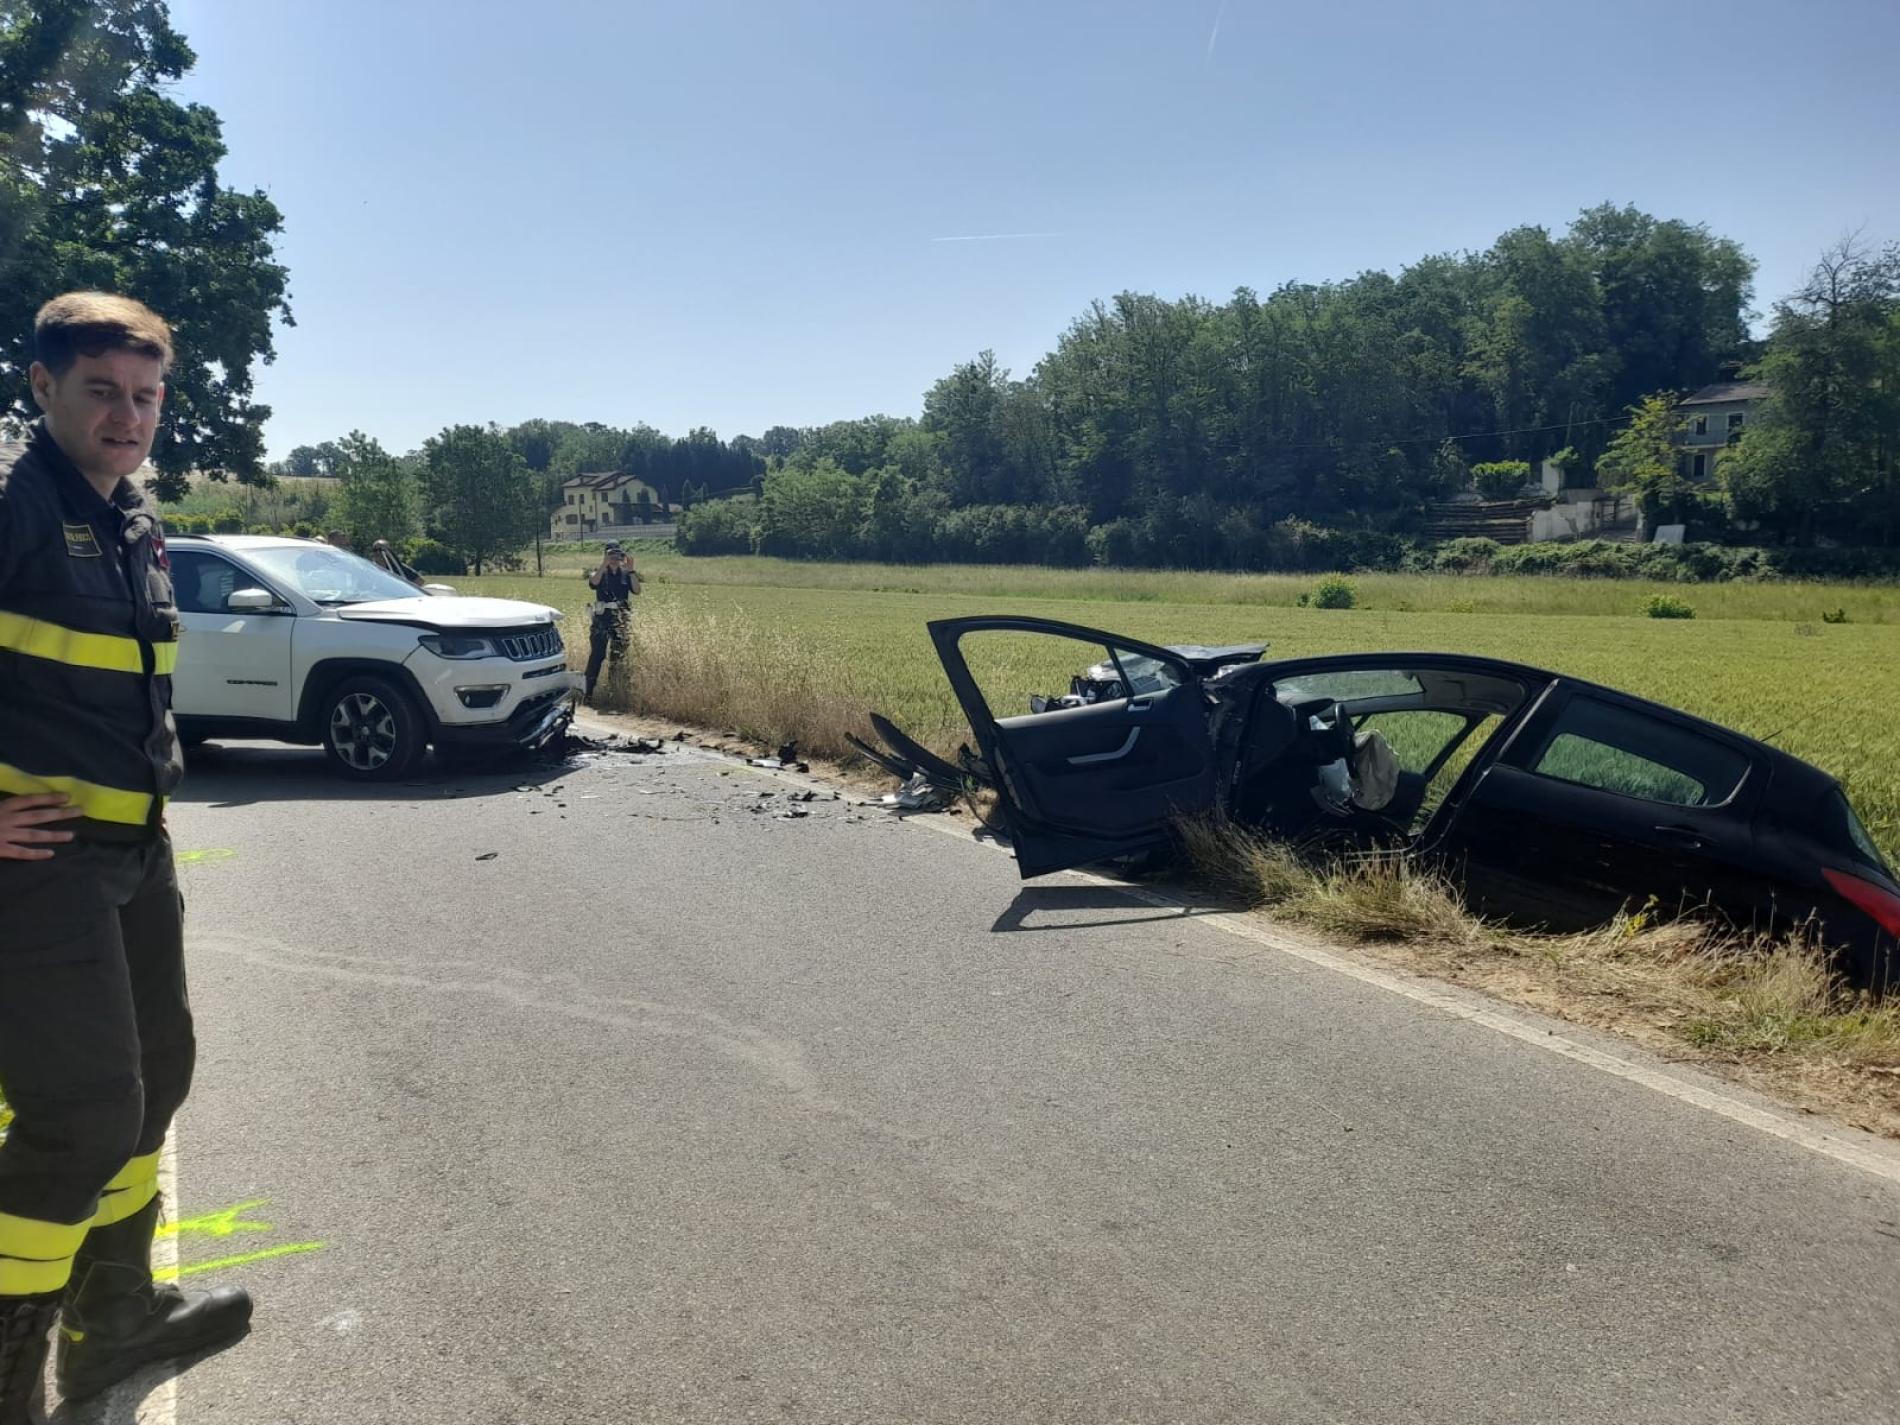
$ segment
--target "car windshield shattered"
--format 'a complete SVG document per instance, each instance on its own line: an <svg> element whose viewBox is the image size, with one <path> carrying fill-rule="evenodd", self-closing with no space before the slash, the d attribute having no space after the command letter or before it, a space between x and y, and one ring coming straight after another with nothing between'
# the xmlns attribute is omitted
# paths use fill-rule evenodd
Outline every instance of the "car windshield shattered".
<svg viewBox="0 0 1900 1425"><path fill-rule="evenodd" d="M389 574L366 559L343 550L319 545L254 548L246 552L249 558L268 573L322 606L339 606L418 597L419 589Z"/></svg>

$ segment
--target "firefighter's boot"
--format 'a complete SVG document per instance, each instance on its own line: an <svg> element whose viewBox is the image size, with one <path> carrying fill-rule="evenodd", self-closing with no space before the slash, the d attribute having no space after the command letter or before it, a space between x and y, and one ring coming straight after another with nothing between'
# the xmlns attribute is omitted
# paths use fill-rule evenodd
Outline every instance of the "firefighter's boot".
<svg viewBox="0 0 1900 1425"><path fill-rule="evenodd" d="M56 1355L56 1378L63 1398L78 1399L95 1394L128 1377L146 1365L231 1344L247 1334L253 1307L249 1295L237 1288L220 1288L208 1293L184 1293L171 1284L155 1284L150 1271L150 1253L161 1204L156 1197L131 1218L90 1231L79 1250L63 1306Z"/></svg>
<svg viewBox="0 0 1900 1425"><path fill-rule="evenodd" d="M44 1372L49 1332L60 1307L58 1294L40 1296L0 1297L0 1425L45 1425Z"/></svg>

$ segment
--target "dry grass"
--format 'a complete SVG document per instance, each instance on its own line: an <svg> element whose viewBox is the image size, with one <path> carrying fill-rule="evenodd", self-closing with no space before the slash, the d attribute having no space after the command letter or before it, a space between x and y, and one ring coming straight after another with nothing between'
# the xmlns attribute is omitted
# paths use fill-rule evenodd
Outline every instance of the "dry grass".
<svg viewBox="0 0 1900 1425"><path fill-rule="evenodd" d="M815 653L808 643L781 639L740 613L689 612L671 604L645 610L633 621L629 658L603 675L596 702L604 710L667 718L718 730L771 747L796 740L803 755L844 761L855 756L843 736L848 732L866 733L865 710L872 704L844 664Z"/></svg>
<svg viewBox="0 0 1900 1425"><path fill-rule="evenodd" d="M1798 940L1762 941L1737 936L1690 921L1658 921L1646 912L1623 917L1598 931L1573 935L1536 935L1482 922L1468 913L1450 882L1393 857L1317 866L1245 828L1214 817L1183 824L1181 835L1197 880L1223 898L1263 910L1409 969L1637 1040L1669 1057L1694 1060L1785 1099L1893 1137L1900 1137L1900 996L1878 1001L1845 987L1817 946Z"/></svg>

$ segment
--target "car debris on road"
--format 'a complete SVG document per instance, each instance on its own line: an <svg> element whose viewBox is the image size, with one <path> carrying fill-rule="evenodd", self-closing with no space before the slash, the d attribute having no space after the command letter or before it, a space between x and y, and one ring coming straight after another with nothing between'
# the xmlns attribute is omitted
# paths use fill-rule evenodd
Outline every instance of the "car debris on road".
<svg viewBox="0 0 1900 1425"><path fill-rule="evenodd" d="M1553 930L1589 929L1646 904L1719 918L1744 933L1810 933L1832 949L1851 982L1880 992L1900 981L1900 886L1836 779L1779 748L1654 702L1543 669L1469 654L1387 652L1262 661L1266 644L1164 647L1082 626L1029 617L990 615L930 622L928 632L977 744L946 761L873 712L878 745L853 737L855 748L904 783L885 803L952 801L975 789L995 795L994 827L1013 844L1023 878L1165 849L1180 818L1217 813L1317 857L1402 856L1429 864L1458 882L1475 911ZM1063 641L1081 668L1063 694L1026 690L1027 713L992 709L963 651L966 638L1003 634Z"/></svg>

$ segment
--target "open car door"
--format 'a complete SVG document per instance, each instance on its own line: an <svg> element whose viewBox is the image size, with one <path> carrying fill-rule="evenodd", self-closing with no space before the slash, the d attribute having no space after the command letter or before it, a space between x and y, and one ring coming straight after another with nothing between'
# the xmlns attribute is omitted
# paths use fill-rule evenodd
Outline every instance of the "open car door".
<svg viewBox="0 0 1900 1425"><path fill-rule="evenodd" d="M930 622L929 634L985 760L994 773L1023 878L1144 851L1164 843L1173 817L1212 810L1216 783L1207 701L1192 661L1164 648L1084 627L1026 617L988 616ZM1030 686L998 687L1013 677L1019 684L1038 679L1044 689L1071 678L1070 693L1031 699ZM994 696L1022 694L1023 708L991 707L986 686Z"/></svg>

